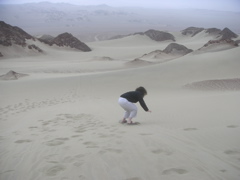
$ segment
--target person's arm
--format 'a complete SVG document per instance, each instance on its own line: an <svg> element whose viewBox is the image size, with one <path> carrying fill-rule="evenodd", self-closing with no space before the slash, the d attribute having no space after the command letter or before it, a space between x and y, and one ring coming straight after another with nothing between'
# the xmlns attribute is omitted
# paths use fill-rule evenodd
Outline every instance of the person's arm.
<svg viewBox="0 0 240 180"><path fill-rule="evenodd" d="M140 104L145 111L150 112L152 111L149 111L149 110L142 97L139 101Z"/></svg>

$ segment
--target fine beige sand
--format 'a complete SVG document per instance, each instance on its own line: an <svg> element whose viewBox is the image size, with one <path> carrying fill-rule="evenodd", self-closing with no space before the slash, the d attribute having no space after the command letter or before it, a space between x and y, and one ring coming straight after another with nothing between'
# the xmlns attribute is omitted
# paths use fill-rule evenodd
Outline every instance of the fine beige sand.
<svg viewBox="0 0 240 180"><path fill-rule="evenodd" d="M156 42L145 36L137 35L114 40L86 43L94 51L88 52L80 52L67 48L49 47L38 42L33 42L45 51L40 55L20 51L17 47L5 48L1 47L1 52L8 55L0 61L0 75L4 75L11 70L20 74L18 78L12 78L10 74L0 77L0 180L144 180L240 180L240 80L240 47L232 48L214 47L198 50L212 37L203 32L193 37L181 35L175 32L176 42L194 50L194 52L181 57L173 56L166 61L159 58L149 57L141 60L142 55L158 50L163 50L171 41ZM126 91L134 90L137 86L143 86L148 90L148 94L144 99L152 113L147 113L138 105L138 117L133 121L139 121L141 125L133 126L123 125L119 123L124 113L117 102L119 96Z"/></svg>

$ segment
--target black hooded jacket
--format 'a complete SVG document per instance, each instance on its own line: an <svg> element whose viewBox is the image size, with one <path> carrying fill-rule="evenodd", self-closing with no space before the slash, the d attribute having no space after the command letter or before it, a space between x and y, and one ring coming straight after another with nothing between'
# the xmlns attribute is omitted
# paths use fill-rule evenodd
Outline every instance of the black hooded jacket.
<svg viewBox="0 0 240 180"><path fill-rule="evenodd" d="M135 103L139 102L142 107L145 111L148 111L149 110L144 101L143 98L144 95L140 92L136 91L129 91L131 92L127 92L121 95L120 97L127 99L129 102Z"/></svg>

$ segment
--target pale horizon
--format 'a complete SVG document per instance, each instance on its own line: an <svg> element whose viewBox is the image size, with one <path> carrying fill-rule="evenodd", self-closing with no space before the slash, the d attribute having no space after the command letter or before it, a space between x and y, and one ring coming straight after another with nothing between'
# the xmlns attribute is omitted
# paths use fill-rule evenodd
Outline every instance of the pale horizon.
<svg viewBox="0 0 240 180"><path fill-rule="evenodd" d="M144 0L133 0L129 1L125 0L117 1L118 0L113 1L111 0L50 0L46 1L42 0L0 0L0 4L14 4L35 3L43 2L58 3L65 3L79 5L96 5L105 4L109 6L118 7L140 7L151 8L162 9L166 8L175 9L204 9L208 10L225 11L229 11L240 12L240 1L236 0L227 0L229 1L221 0L211 0L213 1L204 0L200 1L186 0L179 2L179 0L164 1L148 0L147 2Z"/></svg>

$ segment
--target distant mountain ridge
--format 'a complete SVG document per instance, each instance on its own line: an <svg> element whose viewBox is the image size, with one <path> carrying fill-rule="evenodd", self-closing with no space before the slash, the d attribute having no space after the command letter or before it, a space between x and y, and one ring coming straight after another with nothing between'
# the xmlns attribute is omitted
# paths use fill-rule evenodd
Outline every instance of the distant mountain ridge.
<svg viewBox="0 0 240 180"><path fill-rule="evenodd" d="M205 10L181 9L155 9L131 7L113 7L105 5L91 6L72 5L70 0L69 3L50 3L48 2L7 5L8 4L0 4L0 14L1 20L22 28L33 36L38 36L44 34L49 34L55 37L64 32L68 32L84 42L90 42L98 40L106 40L119 34L129 34L135 32L142 32L148 29L160 29L164 31L179 31L190 25L197 27L229 27L237 33L240 33L239 24L238 26L239 13L235 12L228 12Z"/></svg>

